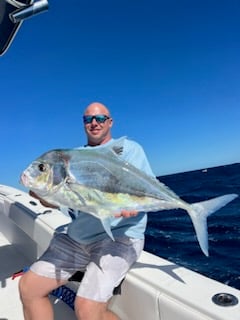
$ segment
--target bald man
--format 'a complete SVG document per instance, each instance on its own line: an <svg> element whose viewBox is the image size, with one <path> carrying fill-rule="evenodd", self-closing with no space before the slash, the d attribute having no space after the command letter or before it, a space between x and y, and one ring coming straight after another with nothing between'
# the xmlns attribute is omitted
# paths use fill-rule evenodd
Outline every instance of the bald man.
<svg viewBox="0 0 240 320"><path fill-rule="evenodd" d="M66 283L78 270L83 271L84 275L77 291L75 302L75 312L78 320L118 320L118 316L108 309L108 304L113 294L114 290L122 281L131 267L137 260L144 246L144 235L147 219L146 212L127 211L124 210L111 219L111 228L115 241L107 235L99 219L84 212L75 212L75 219L69 224L67 233L55 234L46 252L30 268L22 277L19 284L20 295L22 300L25 320L54 320L53 310L48 296L51 291ZM114 141L111 134L113 122L109 109L104 105L98 102L94 102L87 107L83 115L83 122L87 140L86 148L92 148L98 146L106 146ZM142 147L136 142L124 139L123 152L118 156L149 175L154 176ZM45 201L41 203L48 205Z"/></svg>

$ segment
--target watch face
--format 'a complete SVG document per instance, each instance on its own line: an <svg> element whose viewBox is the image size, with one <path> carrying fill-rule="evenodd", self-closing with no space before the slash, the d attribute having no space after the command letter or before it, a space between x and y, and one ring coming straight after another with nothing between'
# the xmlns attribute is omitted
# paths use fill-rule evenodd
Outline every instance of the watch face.
<svg viewBox="0 0 240 320"><path fill-rule="evenodd" d="M19 8L24 8L25 5L31 4L32 0L1 0L0 5L0 55L4 54L8 48L12 41L22 22L19 22L15 23L11 20L10 15L11 14L15 11L21 9Z"/></svg>

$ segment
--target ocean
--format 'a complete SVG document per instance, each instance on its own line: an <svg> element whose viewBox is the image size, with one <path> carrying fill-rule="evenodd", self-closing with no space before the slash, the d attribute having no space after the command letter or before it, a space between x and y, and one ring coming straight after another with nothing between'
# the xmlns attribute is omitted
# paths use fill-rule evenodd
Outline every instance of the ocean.
<svg viewBox="0 0 240 320"><path fill-rule="evenodd" d="M182 209L161 211L153 213L149 213L146 233L145 250L173 262L235 288L240 289L240 163L175 174L158 177L160 181L167 185L183 199L190 203L198 202L229 193L238 193L239 197L208 217L209 249L209 257L206 257L202 252L198 244L194 230L189 215Z"/></svg>

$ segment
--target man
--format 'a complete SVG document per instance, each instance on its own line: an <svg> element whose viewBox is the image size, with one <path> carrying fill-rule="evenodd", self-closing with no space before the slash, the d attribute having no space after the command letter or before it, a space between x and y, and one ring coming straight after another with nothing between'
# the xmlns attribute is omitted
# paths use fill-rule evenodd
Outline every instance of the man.
<svg viewBox="0 0 240 320"><path fill-rule="evenodd" d="M20 295L22 300L25 320L53 320L53 310L47 295L53 290L66 283L71 276L78 270L85 271L84 276L79 286L75 301L75 312L78 320L116 320L120 318L108 309L108 303L113 294L114 288L119 285L132 265L138 258L143 248L147 216L144 212L128 211L124 210L112 218L111 228L115 241L111 240L104 230L100 220L91 215L82 212L78 213L76 219L69 224L67 234L59 234L55 235L45 253L33 264L28 272L23 275L19 283ZM109 110L103 104L96 102L89 105L84 113L83 119L87 140L86 148L90 148L108 144L112 142L111 130L113 123ZM122 153L118 156L150 175L154 176L141 146L135 142L125 139ZM40 199L44 206L48 204Z"/></svg>

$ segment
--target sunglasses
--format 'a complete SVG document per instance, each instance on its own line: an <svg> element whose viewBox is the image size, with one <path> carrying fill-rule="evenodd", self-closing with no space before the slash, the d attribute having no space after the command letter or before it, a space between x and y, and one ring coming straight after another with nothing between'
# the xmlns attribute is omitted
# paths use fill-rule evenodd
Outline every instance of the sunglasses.
<svg viewBox="0 0 240 320"><path fill-rule="evenodd" d="M99 123L103 123L108 119L110 119L110 117L105 115L85 115L84 114L83 119L84 124L88 124L92 123L93 119L94 119Z"/></svg>

